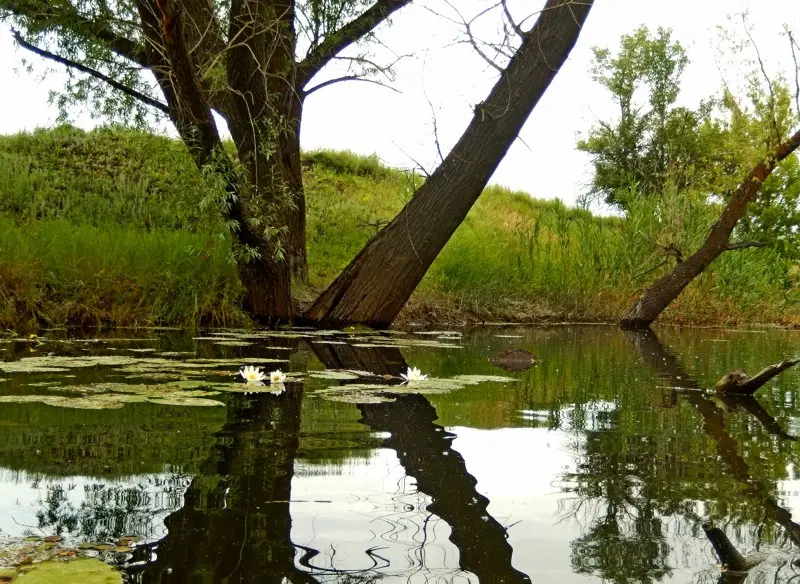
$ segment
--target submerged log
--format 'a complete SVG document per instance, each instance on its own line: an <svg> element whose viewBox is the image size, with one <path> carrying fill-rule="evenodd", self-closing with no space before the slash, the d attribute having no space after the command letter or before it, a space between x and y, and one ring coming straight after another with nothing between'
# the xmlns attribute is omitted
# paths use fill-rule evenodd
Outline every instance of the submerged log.
<svg viewBox="0 0 800 584"><path fill-rule="evenodd" d="M745 572L764 561L766 554L758 553L743 556L730 541L724 532L718 528L711 528L704 526L703 528L707 537L711 543L722 565L723 571Z"/></svg>
<svg viewBox="0 0 800 584"><path fill-rule="evenodd" d="M535 355L523 349L509 349L489 358L490 363L507 371L523 371L528 369L533 366L537 365L539 362Z"/></svg>
<svg viewBox="0 0 800 584"><path fill-rule="evenodd" d="M777 364L771 365L767 367L753 377L749 377L743 370L738 369L728 373L719 380L715 386L715 391L719 393L730 393L742 395L752 395L761 387L778 374L800 362L800 358L785 360Z"/></svg>

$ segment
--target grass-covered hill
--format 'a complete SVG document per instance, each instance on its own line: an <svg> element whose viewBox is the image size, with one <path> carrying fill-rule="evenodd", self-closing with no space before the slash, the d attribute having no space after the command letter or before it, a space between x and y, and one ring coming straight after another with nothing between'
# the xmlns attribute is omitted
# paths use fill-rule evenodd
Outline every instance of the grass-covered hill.
<svg viewBox="0 0 800 584"><path fill-rule="evenodd" d="M38 324L135 325L236 325L248 322L238 307L240 288L223 224L206 200L208 191L180 142L132 130L104 129L86 133L68 126L0 138L0 327L30 327ZM497 187L488 188L424 280L401 318L401 322L526 321L557 320L606 321L615 319L641 288L666 268L648 271L663 260L654 238L672 228L670 218L685 216L685 210L640 209L626 219L597 217L585 211ZM308 241L311 282L299 295L308 300L332 280L369 238L405 204L420 178L382 166L376 158L323 150L305 154L305 182L308 204ZM767 247L725 255L669 309L664 320L690 323L795 322L800 312L792 265ZM687 226L687 239L700 237L705 229L701 219Z"/></svg>

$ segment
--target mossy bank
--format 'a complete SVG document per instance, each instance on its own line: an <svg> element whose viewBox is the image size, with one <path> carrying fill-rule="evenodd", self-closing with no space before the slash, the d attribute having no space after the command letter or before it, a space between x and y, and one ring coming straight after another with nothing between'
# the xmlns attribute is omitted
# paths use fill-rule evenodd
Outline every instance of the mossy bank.
<svg viewBox="0 0 800 584"><path fill-rule="evenodd" d="M132 130L102 129L86 133L69 126L0 138L0 327L22 330L44 325L145 326L247 325L248 320L239 307L241 292L224 224L209 201L207 189L180 142ZM422 282L398 322L614 321L643 286L669 268L660 250L658 239L683 221L682 245L692 246L704 233L716 210L710 207L688 209L678 198L668 208L643 205L624 218L598 217L588 212L498 187L488 188ZM311 300L409 199L421 178L382 166L376 158L323 150L304 155L304 177L307 200L310 284L297 290L300 300ZM797 265L769 247L725 254L663 314L663 321L700 324L755 322L791 323L800 321Z"/></svg>

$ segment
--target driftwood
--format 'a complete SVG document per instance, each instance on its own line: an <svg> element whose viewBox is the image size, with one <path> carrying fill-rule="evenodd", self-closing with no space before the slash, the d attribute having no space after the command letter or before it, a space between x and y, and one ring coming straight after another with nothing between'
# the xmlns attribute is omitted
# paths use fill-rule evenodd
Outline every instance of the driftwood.
<svg viewBox="0 0 800 584"><path fill-rule="evenodd" d="M719 393L731 393L741 395L752 395L761 387L778 374L800 362L800 358L785 360L777 364L770 365L754 376L750 377L742 370L738 369L728 373L719 380L715 386L715 391Z"/></svg>
<svg viewBox="0 0 800 584"><path fill-rule="evenodd" d="M489 358L490 363L507 371L524 371L535 365L539 362L535 355L523 349L509 349Z"/></svg>

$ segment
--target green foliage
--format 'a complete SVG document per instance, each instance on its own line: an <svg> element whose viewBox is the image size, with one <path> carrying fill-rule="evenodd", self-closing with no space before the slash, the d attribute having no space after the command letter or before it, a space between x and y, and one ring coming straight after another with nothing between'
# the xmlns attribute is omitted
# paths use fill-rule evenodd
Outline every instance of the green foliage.
<svg viewBox="0 0 800 584"><path fill-rule="evenodd" d="M689 61L681 44L671 40L671 31L659 28L656 35L651 35L646 27L641 27L632 34L622 36L617 54L613 56L609 49L594 48L593 78L607 89L620 110L618 119L610 122L600 122L589 130L587 137L578 143L578 148L592 155L595 171L590 195L603 198L606 203L624 208L633 184L639 196L662 195L669 183L679 188L710 188L720 176L725 176L729 164L720 144L724 132L718 121L712 118L713 102L702 103L696 110L674 106L680 91L680 78Z"/></svg>
<svg viewBox="0 0 800 584"><path fill-rule="evenodd" d="M797 156L790 156L764 181L757 199L750 206L751 212L740 220L740 230L743 236L757 241L769 241L780 254L796 261L800 259L800 185L800 161Z"/></svg>
<svg viewBox="0 0 800 584"><path fill-rule="evenodd" d="M17 326L21 321L130 325L244 324L246 320L239 307L241 288L230 255L230 242L213 206L204 205L210 196L180 143L130 130L101 130L85 133L70 127L0 138L0 187L0 326ZM654 198L632 197L626 218L601 218L557 201L542 201L498 187L489 187L441 254L413 297L405 318L462 318L467 314L490 320L574 319L614 320L648 279L658 277L674 265L661 249L672 245L685 253L698 245L718 211L692 191ZM304 177L307 196L310 287L299 292L307 301L334 279L370 238L399 212L421 182L420 176L380 167L375 157L360 157L351 153L315 152L304 157ZM732 320L790 320L797 315L798 294L793 263L774 248L744 250L724 256L666 314L668 321L713 322Z"/></svg>
<svg viewBox="0 0 800 584"><path fill-rule="evenodd" d="M607 49L595 49L594 74L597 81L607 89L621 110L617 120L597 123L578 144L578 148L592 155L595 173L589 197L602 197L605 202L632 214L636 199L677 197L697 200L691 212L707 215L702 205L715 210L712 199L725 200L749 171L790 134L798 122L798 112L793 111L792 94L785 79L779 76L772 79L765 76L760 59L745 63L743 88L724 87L721 98L702 101L696 109L674 106L680 90L680 77L689 60L679 43L671 41L670 32L660 28L655 36L643 27L632 34L623 36L616 55ZM800 216L798 158L794 155L784 160L764 185L736 232L737 237L755 239L771 244L784 257L796 259L800 254L797 232ZM753 48L748 42L738 42L729 35L724 35L723 42L731 54L737 55ZM682 250L692 252L700 246L698 241ZM690 225L690 234L681 237L692 239L696 234ZM677 233L683 227L678 223L673 226Z"/></svg>

